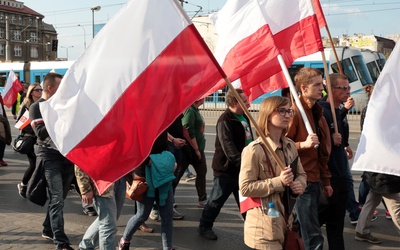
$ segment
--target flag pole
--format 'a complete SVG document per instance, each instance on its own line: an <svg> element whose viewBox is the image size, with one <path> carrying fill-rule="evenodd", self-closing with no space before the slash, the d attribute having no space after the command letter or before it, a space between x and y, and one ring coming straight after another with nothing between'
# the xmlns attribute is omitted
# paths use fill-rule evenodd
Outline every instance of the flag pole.
<svg viewBox="0 0 400 250"><path fill-rule="evenodd" d="M285 165L277 155L269 143L267 142L266 137L264 133L251 115L246 106L229 79L226 76L224 79L227 85L232 92L233 90L233 94L241 107L253 125L255 129L259 135L263 143L266 145L267 149L281 170L283 170L287 167Z"/></svg>
<svg viewBox="0 0 400 250"><path fill-rule="evenodd" d="M285 63L281 54L280 53L277 57L278 60L287 82L288 82L289 87L292 95L299 110L302 118L305 124L306 129L309 135L314 133L311 126L304 109L298 96L298 94L295 88Z"/></svg>
<svg viewBox="0 0 400 250"><path fill-rule="evenodd" d="M334 129L335 133L338 133L338 127L336 118L336 114L333 100L332 89L329 75L328 68L326 60L325 53L321 51L321 53L323 61L325 73L326 84L328 92L328 97L330 105L333 121Z"/></svg>
<svg viewBox="0 0 400 250"><path fill-rule="evenodd" d="M334 43L332 38L327 24L326 24L325 28L327 32L328 36L329 39L333 50L334 54L338 67L340 73L344 75L341 63L339 60L336 50Z"/></svg>

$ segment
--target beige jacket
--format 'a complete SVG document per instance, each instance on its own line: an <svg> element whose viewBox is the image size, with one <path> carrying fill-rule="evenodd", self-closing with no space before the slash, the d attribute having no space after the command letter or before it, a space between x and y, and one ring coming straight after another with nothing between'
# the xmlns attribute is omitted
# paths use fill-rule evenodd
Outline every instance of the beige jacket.
<svg viewBox="0 0 400 250"><path fill-rule="evenodd" d="M248 210L247 213L244 228L244 240L246 245L254 249L282 249L286 227L286 223L284 217L284 207L281 198L285 189L279 177L281 171L279 167L268 152L270 161L276 175L275 177L269 170L264 151L260 145L261 139L259 138L246 146L242 152L241 169L239 176L239 188L242 195L246 197L260 197L262 201L262 206ZM283 136L281 139L283 144L283 152L279 150L277 145L267 136L267 140L282 162L290 164L298 155L296 147L293 141ZM301 182L304 188L306 187L306 176L299 158L297 166L297 173L295 179ZM269 202L274 202L276 208L282 215L278 218L270 218L267 214Z"/></svg>

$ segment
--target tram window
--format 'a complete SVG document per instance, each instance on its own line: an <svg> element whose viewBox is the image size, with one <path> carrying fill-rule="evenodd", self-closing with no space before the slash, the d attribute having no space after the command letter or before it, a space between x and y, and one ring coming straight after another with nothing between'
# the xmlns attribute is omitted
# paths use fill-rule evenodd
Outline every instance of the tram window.
<svg viewBox="0 0 400 250"><path fill-rule="evenodd" d="M5 72L1 72L0 75L0 87L4 87L6 82L6 73Z"/></svg>
<svg viewBox="0 0 400 250"><path fill-rule="evenodd" d="M360 80L362 85L370 84L374 83L373 82L370 76L364 60L362 56L353 56L352 59L355 67L359 75Z"/></svg>
<svg viewBox="0 0 400 250"><path fill-rule="evenodd" d="M349 58L342 60L342 67L345 75L348 77L349 83L351 83L358 80L358 78ZM332 65L331 66L334 73L339 73L339 71L337 63L332 63Z"/></svg>
<svg viewBox="0 0 400 250"><path fill-rule="evenodd" d="M40 77L41 76L37 75L35 77L35 83L40 83L41 81Z"/></svg>
<svg viewBox="0 0 400 250"><path fill-rule="evenodd" d="M373 62L371 62L367 63L367 67L371 77L374 83L376 82L378 77L380 73L378 67L375 62L374 60Z"/></svg>

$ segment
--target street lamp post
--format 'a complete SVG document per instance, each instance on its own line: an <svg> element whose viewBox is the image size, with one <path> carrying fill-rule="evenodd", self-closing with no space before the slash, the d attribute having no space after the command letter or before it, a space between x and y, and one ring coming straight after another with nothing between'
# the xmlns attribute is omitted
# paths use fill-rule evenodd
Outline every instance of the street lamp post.
<svg viewBox="0 0 400 250"><path fill-rule="evenodd" d="M83 26L79 24L77 25L82 28L83 28L84 34L84 48L86 51L86 32L84 26Z"/></svg>
<svg viewBox="0 0 400 250"><path fill-rule="evenodd" d="M94 28L94 13L95 11L99 11L101 8L101 6L96 6L91 8L92 14L92 37L93 39L95 35Z"/></svg>
<svg viewBox="0 0 400 250"><path fill-rule="evenodd" d="M61 46L61 48L65 48L66 50L66 57L68 61L68 50L69 48L73 48L75 46Z"/></svg>

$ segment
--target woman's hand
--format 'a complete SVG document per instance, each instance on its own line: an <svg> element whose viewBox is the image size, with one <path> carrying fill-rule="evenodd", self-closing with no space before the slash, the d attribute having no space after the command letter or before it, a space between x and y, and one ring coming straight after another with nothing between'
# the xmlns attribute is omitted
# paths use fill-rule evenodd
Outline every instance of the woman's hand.
<svg viewBox="0 0 400 250"><path fill-rule="evenodd" d="M286 167L285 170L281 171L280 175L280 179L282 183L286 186L287 186L293 182L294 176L292 172L292 169L290 167Z"/></svg>
<svg viewBox="0 0 400 250"><path fill-rule="evenodd" d="M293 181L289 186L290 188L294 194L298 194L298 195L303 193L304 192L304 188L302 184L298 181Z"/></svg>

